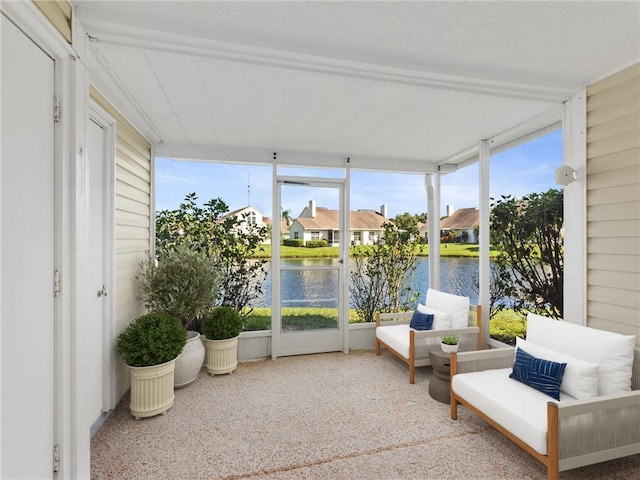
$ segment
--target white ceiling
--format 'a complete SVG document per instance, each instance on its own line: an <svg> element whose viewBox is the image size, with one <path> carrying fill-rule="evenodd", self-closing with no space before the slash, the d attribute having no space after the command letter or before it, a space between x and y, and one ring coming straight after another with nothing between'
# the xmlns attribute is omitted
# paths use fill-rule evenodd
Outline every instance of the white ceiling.
<svg viewBox="0 0 640 480"><path fill-rule="evenodd" d="M280 161L304 164L341 165L347 156L355 167L430 172L436 162L462 163L472 157L478 141L510 131L501 137L503 143L559 121L562 102L593 81L640 60L640 2L153 2L75 1L77 15L92 38L91 49L95 56L90 63L94 82L156 146L157 155L199 159L269 162L276 151Z"/></svg>

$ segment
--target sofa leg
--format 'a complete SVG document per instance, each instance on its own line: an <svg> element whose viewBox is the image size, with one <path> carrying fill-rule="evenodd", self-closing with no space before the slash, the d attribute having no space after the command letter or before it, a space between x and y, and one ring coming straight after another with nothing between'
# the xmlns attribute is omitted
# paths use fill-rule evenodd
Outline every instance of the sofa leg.
<svg viewBox="0 0 640 480"><path fill-rule="evenodd" d="M458 403L453 396L451 396L450 407L450 416L452 420L457 420L457 409Z"/></svg>
<svg viewBox="0 0 640 480"><path fill-rule="evenodd" d="M410 384L414 384L415 382L415 366L412 362L409 366L409 376Z"/></svg>
<svg viewBox="0 0 640 480"><path fill-rule="evenodd" d="M554 402L547 402L547 458L548 480L559 480L559 430L558 407Z"/></svg>
<svg viewBox="0 0 640 480"><path fill-rule="evenodd" d="M375 351L376 355L380 355L380 343L378 339L376 339L375 346Z"/></svg>

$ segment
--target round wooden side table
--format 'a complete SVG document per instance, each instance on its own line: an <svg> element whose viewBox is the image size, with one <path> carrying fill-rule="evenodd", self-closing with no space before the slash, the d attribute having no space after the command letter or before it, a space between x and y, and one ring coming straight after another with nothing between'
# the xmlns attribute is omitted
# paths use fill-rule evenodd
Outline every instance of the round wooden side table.
<svg viewBox="0 0 640 480"><path fill-rule="evenodd" d="M429 360L433 369L433 375L431 378L429 385L429 393L432 398L443 403L450 404L450 354L443 352L439 346L429 350Z"/></svg>

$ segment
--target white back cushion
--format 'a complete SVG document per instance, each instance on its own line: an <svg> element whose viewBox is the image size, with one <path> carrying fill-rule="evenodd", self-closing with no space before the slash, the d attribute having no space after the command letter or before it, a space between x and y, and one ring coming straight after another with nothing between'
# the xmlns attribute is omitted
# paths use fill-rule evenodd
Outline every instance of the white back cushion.
<svg viewBox="0 0 640 480"><path fill-rule="evenodd" d="M577 358L537 344L517 337L515 345L535 357L556 362L567 364L562 378L560 390L580 400L586 399L598 396L598 365L594 363L584 361Z"/></svg>
<svg viewBox="0 0 640 480"><path fill-rule="evenodd" d="M451 318L450 314L429 307L419 303L417 308L419 312L426 314L433 314L434 316L432 327L431 330L440 330L447 329L451 328Z"/></svg>
<svg viewBox="0 0 640 480"><path fill-rule="evenodd" d="M429 288L426 295L426 306L449 314L450 316L450 328L464 328L468 327L468 321L470 301L469 297L453 295Z"/></svg>
<svg viewBox="0 0 640 480"><path fill-rule="evenodd" d="M527 318L527 340L532 342L572 356L585 361L598 364L598 394L603 395L630 391L635 339L634 335L623 335L560 321L528 313Z"/></svg>

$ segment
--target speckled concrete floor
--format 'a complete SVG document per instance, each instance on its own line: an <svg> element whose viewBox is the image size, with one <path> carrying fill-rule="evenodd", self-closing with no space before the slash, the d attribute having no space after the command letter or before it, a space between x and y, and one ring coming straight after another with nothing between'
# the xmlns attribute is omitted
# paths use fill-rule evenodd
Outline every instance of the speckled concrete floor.
<svg viewBox="0 0 640 480"><path fill-rule="evenodd" d="M428 394L430 367L418 368L416 384L409 385L407 366L385 353L378 357L371 352L358 352L346 355L339 353L303 356L241 364L233 374L211 377L203 370L191 386L176 391L174 406L166 415L135 421L128 412L128 396L124 399L91 442L91 472L94 479L473 479L545 479L546 468L461 406L457 422L449 419L449 406L435 401ZM561 473L561 479L640 479L640 454L627 458Z"/></svg>

